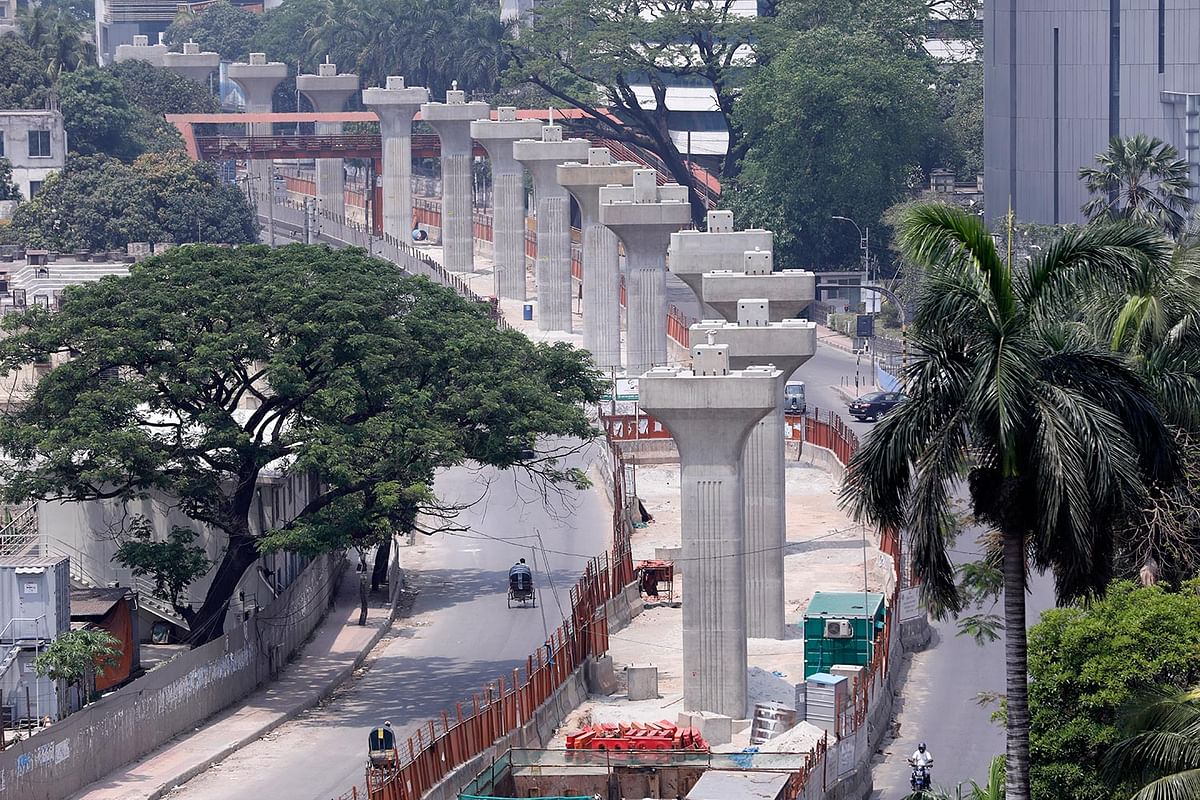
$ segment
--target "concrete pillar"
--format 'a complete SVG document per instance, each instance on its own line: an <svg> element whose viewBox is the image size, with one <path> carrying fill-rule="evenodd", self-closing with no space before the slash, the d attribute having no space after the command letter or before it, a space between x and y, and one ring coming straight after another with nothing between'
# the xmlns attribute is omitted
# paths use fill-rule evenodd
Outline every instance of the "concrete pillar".
<svg viewBox="0 0 1200 800"><path fill-rule="evenodd" d="M557 179L557 166L568 161L577 162L587 157L589 142L584 139L563 139L562 126L550 124L542 127L541 140L525 140L514 143L514 156L530 173L533 179L536 209L537 260L535 266L539 330L572 332L571 298L570 195Z"/></svg>
<svg viewBox="0 0 1200 800"><path fill-rule="evenodd" d="M604 187L600 189L600 221L621 239L625 247L628 281L626 286L627 312L626 367L631 376L667 362L665 262L671 234L691 221L686 188L672 183L658 188L654 170L635 170L632 187Z"/></svg>
<svg viewBox="0 0 1200 800"><path fill-rule="evenodd" d="M768 251L749 251L743 254L743 266L739 271L721 270L703 273L701 284L701 300L722 319L733 320L737 318L739 302L745 298L763 298L769 301L770 321L779 321L797 316L815 299L815 276L812 272L800 269L773 271L772 253Z"/></svg>
<svg viewBox="0 0 1200 800"><path fill-rule="evenodd" d="M164 67L178 74L212 90L212 76L219 70L220 54L213 52L201 52L198 43L190 41L182 44L182 53L166 53L164 57Z"/></svg>
<svg viewBox="0 0 1200 800"><path fill-rule="evenodd" d="M132 44L121 44L117 46L115 54L115 61L119 63L127 61L138 60L146 61L157 67L164 67L164 59L168 50L167 46L163 44L150 45L146 35L134 35Z"/></svg>
<svg viewBox="0 0 1200 800"><path fill-rule="evenodd" d="M429 98L428 90L423 87L406 87L402 76L389 76L384 87L371 87L363 90L363 104L376 113L380 120L382 148L383 231L403 243L411 243L411 232L414 226L412 207L412 122L415 115Z"/></svg>
<svg viewBox="0 0 1200 800"><path fill-rule="evenodd" d="M343 111L348 98L359 91L359 80L356 74L338 74L335 64L327 62L318 66L318 75L297 75L297 88L307 98L317 113L337 113ZM317 158L316 163L316 191L321 210L340 218L345 218L345 176L343 158ZM336 135L342 132L343 126L341 122L316 122L315 129L316 135Z"/></svg>
<svg viewBox="0 0 1200 800"><path fill-rule="evenodd" d="M612 162L608 148L589 148L587 164L568 162L557 167L557 181L571 193L580 208L583 245L582 255L583 305L583 346L592 354L595 365L601 368L621 368L618 239L612 231L600 223L600 187L611 185L632 185L634 171L640 167L634 162Z"/></svg>
<svg viewBox="0 0 1200 800"><path fill-rule="evenodd" d="M443 266L450 271L469 272L474 270L474 253L472 207L472 178L473 146L470 133L471 122L491 117L488 103L466 101L465 91L454 88L447 92L446 103L429 102L421 106L421 119L433 127L441 142L441 175L442 191L441 232L443 252Z"/></svg>
<svg viewBox="0 0 1200 800"><path fill-rule="evenodd" d="M471 123L471 136L485 148L490 159L493 185L493 206L494 296L524 301L528 297L525 246L525 202L524 171L521 164L513 157L513 146L517 140L530 139L539 135L542 127L540 120L518 120L514 107L499 107L496 120L480 120Z"/></svg>
<svg viewBox="0 0 1200 800"><path fill-rule="evenodd" d="M667 427L680 451L683 561L683 647L684 711L709 711L739 719L747 716L746 578L744 523L744 494L740 465L742 451L753 427L777 405L782 383L782 372L769 366L731 371L726 345L711 343L693 347L693 370L658 367L641 376L639 387L641 407Z"/></svg>
<svg viewBox="0 0 1200 800"><path fill-rule="evenodd" d="M745 497L745 514L747 601L747 629L749 637L783 639L785 631L784 549L786 544L784 416L781 397L777 397L774 409L753 428L741 457ZM745 299L739 305L737 321L728 323L709 319L690 327L694 341L711 331L728 346L730 366L736 370L758 364L769 364L781 370L784 381L816 352L816 324L806 320L789 319L782 322L769 322L769 302L762 299Z"/></svg>
<svg viewBox="0 0 1200 800"><path fill-rule="evenodd" d="M702 297L701 282L703 273L719 270L742 271L743 252L754 250L771 251L773 247L773 234L769 231L758 229L734 231L733 211L708 211L705 231L685 230L672 235L669 249L668 264L670 271L690 287L701 302L701 318L716 318L721 316L705 305Z"/></svg>
<svg viewBox="0 0 1200 800"><path fill-rule="evenodd" d="M275 89L288 75L288 66L281 62L268 62L264 53L250 53L248 63L237 62L229 65L227 74L240 88L244 98L246 113L270 113L273 109L272 96ZM258 193L273 192L272 180L272 160L259 159L250 161L248 168L252 183L252 191ZM272 132L272 125L268 123L253 123L248 126L250 136L269 136Z"/></svg>

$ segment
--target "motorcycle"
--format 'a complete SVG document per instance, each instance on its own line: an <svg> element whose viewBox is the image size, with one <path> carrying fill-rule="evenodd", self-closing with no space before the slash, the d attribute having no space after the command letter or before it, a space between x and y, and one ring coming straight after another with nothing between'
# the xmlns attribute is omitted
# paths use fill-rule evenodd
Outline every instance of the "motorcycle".
<svg viewBox="0 0 1200 800"><path fill-rule="evenodd" d="M912 791L928 791L932 786L930 772L926 765L912 765L912 772L910 780Z"/></svg>

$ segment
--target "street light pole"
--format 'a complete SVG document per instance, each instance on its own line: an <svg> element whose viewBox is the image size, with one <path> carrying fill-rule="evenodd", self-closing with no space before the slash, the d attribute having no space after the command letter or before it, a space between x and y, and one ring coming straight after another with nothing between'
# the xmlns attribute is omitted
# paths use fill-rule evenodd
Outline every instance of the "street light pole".
<svg viewBox="0 0 1200 800"><path fill-rule="evenodd" d="M865 231L852 219L844 216L834 215L832 219L848 222L854 226L859 235L860 243L860 249L862 250L863 272L862 285L867 285L870 283L869 262L869 226Z"/></svg>

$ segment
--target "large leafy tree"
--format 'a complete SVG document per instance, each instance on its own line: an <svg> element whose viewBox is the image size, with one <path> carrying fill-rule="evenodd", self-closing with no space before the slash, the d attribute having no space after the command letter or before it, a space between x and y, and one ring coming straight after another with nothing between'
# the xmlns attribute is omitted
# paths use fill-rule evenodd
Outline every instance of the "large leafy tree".
<svg viewBox="0 0 1200 800"><path fill-rule="evenodd" d="M742 224L775 230L777 254L783 263L819 269L855 262L859 257L859 239L854 227L831 220L832 216L847 216L871 227L887 208L912 189L936 132L936 99L929 87L935 77L926 56L888 43L886 39L869 31L850 33L825 25L792 37L790 45L761 69L740 98L733 123L745 136L747 150L738 176L726 190L724 201Z"/></svg>
<svg viewBox="0 0 1200 800"><path fill-rule="evenodd" d="M59 352L74 356L40 381L29 403L0 427L0 444L11 459L4 469L4 488L10 498L132 498L154 490L176 497L186 514L224 538L223 554L192 624L191 642L198 645L219 636L232 591L263 549L282 548L312 554L379 541L395 530L414 530L418 512L439 507L431 489L435 470L469 460L506 468L524 464L550 481L575 477L573 471L522 460L531 438L540 435L587 437L592 432L579 403L596 400L600 388L585 354L566 345L536 345L517 332L498 330L483 309L424 279L403 276L392 265L355 251L293 245L281 249L184 247L135 267L130 277L69 288L62 312L32 312L7 322L11 335L0 343L0 366L6 369ZM310 477L313 493L294 519L273 530L260 530L250 521L259 475L268 467Z"/></svg>
<svg viewBox="0 0 1200 800"><path fill-rule="evenodd" d="M952 497L964 476L975 519L995 531L1003 580L1007 723L1007 800L1030 800L1029 715L1025 598L1027 569L1052 570L1059 598L1064 600L1102 590L1112 574L1113 543L1109 527L1143 505L1147 482L1175 480L1174 442L1143 374L1122 354L1113 352L1074 319L1081 301L1081 287L1111 275L1131 272L1142 258L1163 258L1169 249L1160 235L1136 225L1092 226L1065 235L1027 264L1004 257L980 219L948 206L924 205L912 209L900 229L905 257L926 271L909 332L917 354L905 376L909 400L881 422L850 461L843 498L858 518L908 531L914 570L931 605L941 612L961 610L963 601L947 551L955 536Z"/></svg>
<svg viewBox="0 0 1200 800"><path fill-rule="evenodd" d="M671 85L711 89L715 101L710 111L720 112L730 130L726 173L730 175L741 149L742 129L729 124L744 73L758 62L753 42L770 30L768 21L738 15L732 3L701 0L550 0L538 5L537 12L511 43L512 64L506 77L511 84L533 84L559 103L589 112L588 118L572 123L576 129L644 148L659 157L677 182L690 188L693 216L701 220L705 210L682 150L672 139L667 94ZM649 94L634 91L636 86L649 86Z"/></svg>
<svg viewBox="0 0 1200 800"><path fill-rule="evenodd" d="M47 247L60 250L124 248L129 242L196 242L245 243L257 241L257 229L253 211L238 188L221 180L211 165L192 161L183 151L177 152L144 155L129 165L108 157L70 157L64 169L46 181L36 198L19 206L12 219L10 236L29 246Z"/></svg>
<svg viewBox="0 0 1200 800"><path fill-rule="evenodd" d="M208 88L167 69L160 68L141 60L129 60L105 67L105 71L115 77L128 104L155 115L215 112L219 110L219 104Z"/></svg>
<svg viewBox="0 0 1200 800"><path fill-rule="evenodd" d="M105 154L128 158L138 155L138 150L127 134L137 117L124 93L121 83L113 74L96 67L88 67L64 76L60 82L59 96L69 145L72 151L84 155Z"/></svg>
<svg viewBox="0 0 1200 800"><path fill-rule="evenodd" d="M258 30L260 16L239 6L234 6L226 0L219 0L198 12L182 11L166 30L164 38L167 44L177 47L186 41L195 41L203 51L219 53L224 60L243 61L247 58Z"/></svg>
<svg viewBox="0 0 1200 800"><path fill-rule="evenodd" d="M1105 771L1110 748L1121 739L1120 722L1122 709L1137 700L1141 689L1154 683L1182 688L1200 679L1200 599L1194 583L1175 593L1156 587L1140 587L1126 580L1112 585L1104 595L1086 606L1050 610L1030 631L1031 780L1034 795L1041 800L1122 800L1127 796Z"/></svg>
<svg viewBox="0 0 1200 800"><path fill-rule="evenodd" d="M1110 140L1108 149L1096 156L1097 166L1081 168L1079 173L1092 197L1081 209L1089 219L1128 219L1160 228L1175 236L1184 230L1194 203L1187 194L1191 186L1188 164L1173 146L1143 134L1130 137L1115 137Z"/></svg>
<svg viewBox="0 0 1200 800"><path fill-rule="evenodd" d="M49 91L49 79L40 63L36 51L22 38L11 32L0 35L0 109L39 109L44 107Z"/></svg>
<svg viewBox="0 0 1200 800"><path fill-rule="evenodd" d="M1182 690L1161 686L1144 691L1122 721L1122 733L1127 737L1111 749L1109 756L1109 774L1116 777L1125 787L1136 788L1130 800L1186 800L1200 796L1200 686Z"/></svg>

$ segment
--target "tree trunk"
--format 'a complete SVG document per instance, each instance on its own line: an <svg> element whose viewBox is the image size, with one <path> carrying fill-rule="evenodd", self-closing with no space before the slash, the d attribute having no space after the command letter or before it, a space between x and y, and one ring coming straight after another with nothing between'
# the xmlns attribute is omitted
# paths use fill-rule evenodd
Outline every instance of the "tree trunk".
<svg viewBox="0 0 1200 800"><path fill-rule="evenodd" d="M1003 536L1004 615L1005 629L1006 691L1007 724L1006 729L1006 800L1030 800L1029 767L1030 763L1027 644L1025 596L1026 588L1026 562L1023 536L1006 531Z"/></svg>
<svg viewBox="0 0 1200 800"><path fill-rule="evenodd" d="M371 582L371 591L379 591L380 584L387 580L390 557L390 553L392 542L392 537L388 536L377 548L374 560Z"/></svg>
<svg viewBox="0 0 1200 800"><path fill-rule="evenodd" d="M191 632L187 641L194 649L218 638L223 634L223 626L230 599L244 573L259 557L253 538L248 535L231 535L228 546L210 584L203 603L191 623Z"/></svg>

